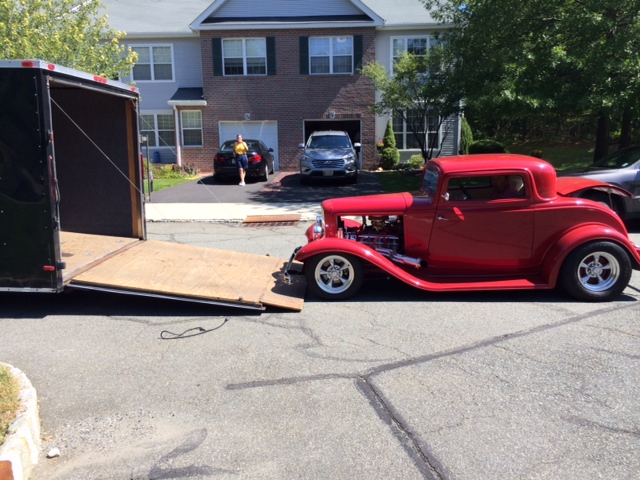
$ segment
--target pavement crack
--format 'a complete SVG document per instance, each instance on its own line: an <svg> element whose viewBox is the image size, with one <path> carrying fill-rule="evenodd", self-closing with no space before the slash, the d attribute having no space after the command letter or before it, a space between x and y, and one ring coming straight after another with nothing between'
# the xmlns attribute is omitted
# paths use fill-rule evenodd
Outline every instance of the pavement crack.
<svg viewBox="0 0 640 480"><path fill-rule="evenodd" d="M389 426L394 436L411 459L424 478L428 480L442 480L446 477L442 476L443 466L434 458L433 454L423 451L418 440L418 435L412 432L400 415L391 405L391 403L379 392L375 388L365 377L359 376L356 380L356 384L357 388L368 401L380 419Z"/></svg>

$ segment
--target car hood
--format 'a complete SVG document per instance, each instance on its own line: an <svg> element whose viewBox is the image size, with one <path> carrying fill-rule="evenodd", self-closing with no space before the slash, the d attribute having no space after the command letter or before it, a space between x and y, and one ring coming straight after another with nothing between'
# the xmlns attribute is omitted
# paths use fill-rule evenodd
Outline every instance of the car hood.
<svg viewBox="0 0 640 480"><path fill-rule="evenodd" d="M372 195L328 199L322 202L322 208L326 215L387 215L400 214L410 209L412 210L431 207L432 203L431 197L418 195L413 193L406 192L399 193Z"/></svg>
<svg viewBox="0 0 640 480"><path fill-rule="evenodd" d="M620 169L605 168L591 167L587 167L587 168L571 170L566 171L562 172L558 172L558 177L566 177L564 176L572 177L579 176L598 175L602 175L619 173Z"/></svg>
<svg viewBox="0 0 640 480"><path fill-rule="evenodd" d="M618 186L585 177L577 176L564 176L557 178L556 189L558 193L563 196L572 196L581 191L586 190L593 189L627 197L632 197L632 194L623 188Z"/></svg>
<svg viewBox="0 0 640 480"><path fill-rule="evenodd" d="M350 155L355 155L355 153L352 149L344 148L335 148L331 149L308 149L304 151L304 154L309 157L314 159L321 160L341 159L345 156Z"/></svg>

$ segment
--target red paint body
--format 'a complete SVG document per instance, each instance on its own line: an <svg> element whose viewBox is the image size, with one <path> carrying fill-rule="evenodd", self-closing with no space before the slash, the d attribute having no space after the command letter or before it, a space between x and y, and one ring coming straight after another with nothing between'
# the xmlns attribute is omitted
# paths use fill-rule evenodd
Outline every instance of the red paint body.
<svg viewBox="0 0 640 480"><path fill-rule="evenodd" d="M571 196L586 189L596 189L617 195L630 196L625 190L592 180L576 178L557 180L554 168L543 160L526 156L489 154L442 158L430 161L424 168L420 192L330 199L323 202L324 236L313 240L313 225L307 233L308 243L297 252L295 259L303 262L317 255L330 252L351 254L364 260L365 266L372 266L410 285L429 291L457 291L555 288L563 261L569 253L582 244L603 240L616 243L626 251L634 269L640 269L640 249L629 240L625 225L607 205ZM493 198L487 179L497 175L507 175L509 179L518 181L520 197L515 198ZM400 259L390 257L388 248L391 244Z"/></svg>

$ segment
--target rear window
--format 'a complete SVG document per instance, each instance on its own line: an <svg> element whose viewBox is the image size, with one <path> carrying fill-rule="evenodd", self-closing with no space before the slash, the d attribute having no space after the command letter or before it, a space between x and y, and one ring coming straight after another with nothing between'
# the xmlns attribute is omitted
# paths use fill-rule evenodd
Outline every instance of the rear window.
<svg viewBox="0 0 640 480"><path fill-rule="evenodd" d="M234 147L235 141L236 140L231 140L233 141L228 141L224 142L220 149L221 152L232 152ZM244 141L247 145L249 150L256 150L258 142L256 141Z"/></svg>

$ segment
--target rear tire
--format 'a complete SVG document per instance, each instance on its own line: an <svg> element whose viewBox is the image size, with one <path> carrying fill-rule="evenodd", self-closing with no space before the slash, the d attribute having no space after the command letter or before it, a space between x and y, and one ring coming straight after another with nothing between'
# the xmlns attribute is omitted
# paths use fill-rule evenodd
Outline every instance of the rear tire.
<svg viewBox="0 0 640 480"><path fill-rule="evenodd" d="M342 300L352 297L360 288L363 282L363 267L360 259L350 254L334 253L325 253L313 257L305 262L305 273L308 286L315 296L327 300Z"/></svg>
<svg viewBox="0 0 640 480"><path fill-rule="evenodd" d="M618 297L628 285L632 272L631 262L627 253L623 248L612 242L601 241L586 244L579 247L569 254L562 267L559 282L567 293L576 299L588 301L609 301Z"/></svg>
<svg viewBox="0 0 640 480"><path fill-rule="evenodd" d="M269 168L268 164L265 164L265 166L264 170L261 174L260 177L260 181L267 182L269 177Z"/></svg>

